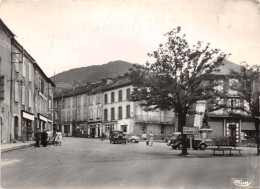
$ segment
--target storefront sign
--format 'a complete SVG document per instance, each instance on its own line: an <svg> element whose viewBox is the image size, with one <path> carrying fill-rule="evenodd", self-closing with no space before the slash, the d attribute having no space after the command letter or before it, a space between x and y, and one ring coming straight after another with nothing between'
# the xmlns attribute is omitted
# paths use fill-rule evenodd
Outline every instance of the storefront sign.
<svg viewBox="0 0 260 189"><path fill-rule="evenodd" d="M199 127L194 127L196 126L192 127L183 127L183 134L196 135L200 134L199 133Z"/></svg>
<svg viewBox="0 0 260 189"><path fill-rule="evenodd" d="M23 118L25 118L33 121L34 119L34 115L29 114L25 112L23 112Z"/></svg>
<svg viewBox="0 0 260 189"><path fill-rule="evenodd" d="M48 119L40 115L39 114L39 119L43 121L48 122Z"/></svg>

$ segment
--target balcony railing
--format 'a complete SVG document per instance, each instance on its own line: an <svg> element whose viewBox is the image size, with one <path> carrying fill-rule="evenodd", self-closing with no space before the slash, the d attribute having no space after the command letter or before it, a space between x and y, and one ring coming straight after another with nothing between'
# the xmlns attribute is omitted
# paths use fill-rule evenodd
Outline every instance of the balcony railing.
<svg viewBox="0 0 260 189"><path fill-rule="evenodd" d="M140 115L135 115L134 118L135 122L143 122L158 123L174 123L175 119L174 117L170 117L156 116Z"/></svg>

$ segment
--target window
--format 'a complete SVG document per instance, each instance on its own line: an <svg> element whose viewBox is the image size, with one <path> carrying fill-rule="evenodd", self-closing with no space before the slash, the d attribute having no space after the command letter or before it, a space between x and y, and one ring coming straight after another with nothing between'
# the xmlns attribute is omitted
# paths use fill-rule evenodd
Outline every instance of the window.
<svg viewBox="0 0 260 189"><path fill-rule="evenodd" d="M25 105L25 86L23 84L22 89L22 96L21 94L22 98L22 104Z"/></svg>
<svg viewBox="0 0 260 189"><path fill-rule="evenodd" d="M126 118L130 118L130 105L127 105L126 108Z"/></svg>
<svg viewBox="0 0 260 189"><path fill-rule="evenodd" d="M32 93L30 89L28 89L28 106L31 107L32 107Z"/></svg>
<svg viewBox="0 0 260 189"><path fill-rule="evenodd" d="M107 113L107 109L105 109L104 112L104 119L106 122L108 118Z"/></svg>
<svg viewBox="0 0 260 189"><path fill-rule="evenodd" d="M40 90L42 94L44 94L45 88L44 89L45 85L44 80L42 79L40 79L41 85L41 90Z"/></svg>
<svg viewBox="0 0 260 189"><path fill-rule="evenodd" d="M122 90L120 90L118 96L118 101L121 102L122 100Z"/></svg>
<svg viewBox="0 0 260 189"><path fill-rule="evenodd" d="M77 100L77 96L74 96L73 99L73 107L77 107L76 106L77 102L76 104Z"/></svg>
<svg viewBox="0 0 260 189"><path fill-rule="evenodd" d="M106 93L104 97L105 104L109 103L108 102L108 98Z"/></svg>
<svg viewBox="0 0 260 189"><path fill-rule="evenodd" d="M4 90L5 86L4 83L5 85L4 81L5 82L4 78L5 78L3 74L1 77L0 75L0 99L4 99ZM0 60L1 62L1 58Z"/></svg>
<svg viewBox="0 0 260 189"><path fill-rule="evenodd" d="M237 95L237 91L235 90L238 86L238 80L236 79L229 79L229 87L228 94L231 95Z"/></svg>
<svg viewBox="0 0 260 189"><path fill-rule="evenodd" d="M111 95L111 103L114 103L114 92L112 92Z"/></svg>
<svg viewBox="0 0 260 189"><path fill-rule="evenodd" d="M101 118L100 117L100 110L101 109L97 108L97 119Z"/></svg>
<svg viewBox="0 0 260 189"><path fill-rule="evenodd" d="M165 132L165 126L163 125L161 125L161 134L164 134Z"/></svg>
<svg viewBox="0 0 260 189"><path fill-rule="evenodd" d="M22 69L22 76L25 77L26 63L25 57L23 60Z"/></svg>
<svg viewBox="0 0 260 189"><path fill-rule="evenodd" d="M115 113L114 108L111 108L111 120L115 120Z"/></svg>
<svg viewBox="0 0 260 189"><path fill-rule="evenodd" d="M130 98L130 89L128 87L127 92L127 99L129 102Z"/></svg>
<svg viewBox="0 0 260 189"><path fill-rule="evenodd" d="M223 92L223 80L217 80L216 83L217 84L214 88L215 90L219 92Z"/></svg>
<svg viewBox="0 0 260 189"><path fill-rule="evenodd" d="M30 62L28 65L28 78L31 83L32 80L32 65Z"/></svg>
<svg viewBox="0 0 260 189"><path fill-rule="evenodd" d="M230 109L231 113L239 113L239 110L237 109L239 106L240 105L239 100L238 98L232 98L228 99L228 106L230 107L229 111Z"/></svg>
<svg viewBox="0 0 260 189"><path fill-rule="evenodd" d="M89 119L92 120L93 118L93 109L90 109L89 112Z"/></svg>
<svg viewBox="0 0 260 189"><path fill-rule="evenodd" d="M122 107L119 107L118 110L118 119L122 119Z"/></svg>

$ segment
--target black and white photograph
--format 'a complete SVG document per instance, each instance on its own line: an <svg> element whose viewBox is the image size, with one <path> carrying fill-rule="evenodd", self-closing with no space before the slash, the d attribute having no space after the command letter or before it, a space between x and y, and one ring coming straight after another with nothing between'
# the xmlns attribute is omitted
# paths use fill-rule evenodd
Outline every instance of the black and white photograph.
<svg viewBox="0 0 260 189"><path fill-rule="evenodd" d="M0 126L1 138L0 189L255 189L260 188L260 104L260 0L0 0Z"/></svg>

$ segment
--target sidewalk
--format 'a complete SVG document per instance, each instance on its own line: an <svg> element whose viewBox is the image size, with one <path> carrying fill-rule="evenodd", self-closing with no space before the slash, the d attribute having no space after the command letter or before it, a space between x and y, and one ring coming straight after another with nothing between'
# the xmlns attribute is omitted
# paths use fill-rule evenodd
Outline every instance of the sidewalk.
<svg viewBox="0 0 260 189"><path fill-rule="evenodd" d="M25 141L27 142L22 143L24 142L19 143L3 144L1 144L1 153L10 151L14 150L28 147L33 146L35 145L35 141Z"/></svg>

